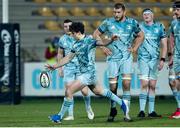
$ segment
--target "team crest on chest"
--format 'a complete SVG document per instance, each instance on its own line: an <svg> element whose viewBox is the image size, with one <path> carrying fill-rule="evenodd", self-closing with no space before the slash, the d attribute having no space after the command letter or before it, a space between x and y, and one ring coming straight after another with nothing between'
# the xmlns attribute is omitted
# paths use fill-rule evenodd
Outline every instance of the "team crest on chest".
<svg viewBox="0 0 180 128"><path fill-rule="evenodd" d="M129 30L131 30L133 28L129 25L128 25L125 27Z"/></svg>
<svg viewBox="0 0 180 128"><path fill-rule="evenodd" d="M111 28L111 29L115 29L115 28L114 24Z"/></svg>
<svg viewBox="0 0 180 128"><path fill-rule="evenodd" d="M154 33L158 33L159 32L158 28L155 28L154 31Z"/></svg>

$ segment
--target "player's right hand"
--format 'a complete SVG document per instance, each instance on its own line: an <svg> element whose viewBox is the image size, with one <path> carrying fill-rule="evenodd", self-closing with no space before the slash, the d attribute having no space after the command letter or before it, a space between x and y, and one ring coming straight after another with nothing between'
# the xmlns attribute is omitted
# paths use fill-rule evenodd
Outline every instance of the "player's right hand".
<svg viewBox="0 0 180 128"><path fill-rule="evenodd" d="M108 48L103 46L101 48L105 54L107 56L112 55L112 51Z"/></svg>
<svg viewBox="0 0 180 128"><path fill-rule="evenodd" d="M56 69L54 65L46 64L45 65L46 70L51 71L55 70Z"/></svg>

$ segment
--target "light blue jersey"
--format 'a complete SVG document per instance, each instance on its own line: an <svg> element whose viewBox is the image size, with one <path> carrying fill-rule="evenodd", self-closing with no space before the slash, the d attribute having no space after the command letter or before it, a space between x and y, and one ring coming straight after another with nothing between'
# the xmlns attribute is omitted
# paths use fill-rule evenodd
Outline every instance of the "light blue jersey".
<svg viewBox="0 0 180 128"><path fill-rule="evenodd" d="M79 69L81 73L85 73L91 71L89 72L95 71L95 54L96 40L93 39L92 36L85 36L84 38L75 42L71 51L71 52L75 52L76 54L77 59L79 64Z"/></svg>
<svg viewBox="0 0 180 128"><path fill-rule="evenodd" d="M80 80L83 85L89 85L96 84L96 77L95 60L95 54L96 40L93 39L92 36L85 36L84 38L75 42L73 47L71 51L71 52L75 53L78 60L79 66L80 74L77 79Z"/></svg>
<svg viewBox="0 0 180 128"><path fill-rule="evenodd" d="M130 52L128 50L129 47L131 47L134 37L141 31L140 29L137 21L131 18L126 17L125 21L121 22L117 21L112 17L112 18L105 19L99 27L98 29L101 33L105 33L106 34L110 37L112 37L112 35L116 35L120 37L121 38L117 40L107 46L112 52L112 55L111 55L107 57L107 61L113 61L126 60L130 57L132 56Z"/></svg>
<svg viewBox="0 0 180 128"><path fill-rule="evenodd" d="M64 54L65 56L70 53L72 48L75 41L75 40L72 36L65 34L59 39L59 40L58 44L60 48L64 50ZM71 70L79 69L77 68L78 66L78 62L76 57L75 57L70 61L71 62L67 64L63 67L66 69L73 69Z"/></svg>
<svg viewBox="0 0 180 128"><path fill-rule="evenodd" d="M172 21L170 29L171 32L174 36L175 43L174 48L174 62L173 63L174 69L176 73L180 73L180 20L178 19L176 19Z"/></svg>
<svg viewBox="0 0 180 128"><path fill-rule="evenodd" d="M157 78L158 70L158 66L160 54L160 45L161 39L166 38L166 34L165 29L163 25L163 24L156 22L155 21L152 25L148 25L144 22L143 21L140 25L141 30L143 31L145 36L144 37L144 41L141 45L138 50L138 62L140 73L140 79L148 80L151 79L156 80Z"/></svg>
<svg viewBox="0 0 180 128"><path fill-rule="evenodd" d="M76 57L74 57L68 64L63 66L63 71L64 75L63 80L65 84L66 84L73 81L77 79L77 75L80 73L79 70L78 65L78 61ZM75 41L75 39L73 37L66 34L65 34L59 39L59 43L58 44L60 48L64 50L64 54L65 56L70 53L72 48Z"/></svg>
<svg viewBox="0 0 180 128"><path fill-rule="evenodd" d="M163 24L156 22L154 24L150 25L150 26L146 24L143 21L140 25L141 30L143 31L145 36L144 41L141 45L138 50L138 60L142 59L146 62L148 62L152 60L157 60L159 59L160 51L160 43L162 38L166 38L166 34L165 29Z"/></svg>

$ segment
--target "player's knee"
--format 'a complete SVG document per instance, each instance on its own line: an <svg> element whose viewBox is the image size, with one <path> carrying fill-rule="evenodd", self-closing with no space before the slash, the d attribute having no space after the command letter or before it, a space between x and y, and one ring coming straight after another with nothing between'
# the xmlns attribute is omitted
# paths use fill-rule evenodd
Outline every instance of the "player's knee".
<svg viewBox="0 0 180 128"><path fill-rule="evenodd" d="M123 86L124 90L129 90L130 88L130 80L123 80Z"/></svg>
<svg viewBox="0 0 180 128"><path fill-rule="evenodd" d="M170 82L169 80L169 84L171 88L175 88L176 87L175 80L171 80Z"/></svg>
<svg viewBox="0 0 180 128"><path fill-rule="evenodd" d="M88 96L88 90L83 90L82 88L81 92L83 96Z"/></svg>
<svg viewBox="0 0 180 128"><path fill-rule="evenodd" d="M141 90L147 90L148 84L142 84L141 86Z"/></svg>
<svg viewBox="0 0 180 128"><path fill-rule="evenodd" d="M155 85L150 85L149 89L155 91Z"/></svg>
<svg viewBox="0 0 180 128"><path fill-rule="evenodd" d="M104 93L103 92L102 90L98 88L97 90L97 88L93 90L93 93L96 95L100 96Z"/></svg>
<svg viewBox="0 0 180 128"><path fill-rule="evenodd" d="M110 88L110 90L114 92L115 90L116 92L117 86L117 80L109 80Z"/></svg>
<svg viewBox="0 0 180 128"><path fill-rule="evenodd" d="M117 84L110 84L110 87L109 87L111 91L116 91L117 89Z"/></svg>
<svg viewBox="0 0 180 128"><path fill-rule="evenodd" d="M130 89L131 75L123 75L122 79L123 81L123 87L125 90L129 90Z"/></svg>

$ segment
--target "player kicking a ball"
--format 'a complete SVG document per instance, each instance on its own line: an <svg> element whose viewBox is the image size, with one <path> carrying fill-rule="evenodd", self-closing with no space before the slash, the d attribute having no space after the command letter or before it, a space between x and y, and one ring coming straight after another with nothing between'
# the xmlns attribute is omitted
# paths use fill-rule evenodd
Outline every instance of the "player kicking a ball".
<svg viewBox="0 0 180 128"><path fill-rule="evenodd" d="M76 80L74 80L67 88L66 87L64 100L62 105L61 110L58 114L50 116L49 115L50 120L54 122L59 123L61 122L64 115L64 114L73 103L73 94L78 91L87 86L89 87L92 92L96 95L103 96L109 98L109 99L114 101L119 104L124 113L125 118L129 119L130 118L128 114L129 111L128 102L127 100L123 100L119 98L119 97L115 95L109 90L103 89L98 83L96 78L95 59L95 50L96 46L99 46L106 45L112 42L118 38L117 36L112 36L111 40L107 40L103 42L98 40L94 40L91 36L86 36L84 33L84 26L82 23L78 22L74 22L70 27L70 31L71 31L76 41L73 46L71 52L61 60L58 64L52 65L45 65L46 68L52 71L63 66L64 65L68 63L76 56L78 60L80 73Z"/></svg>
<svg viewBox="0 0 180 128"><path fill-rule="evenodd" d="M65 19L63 25L65 34L59 39L58 46L59 46L58 51L58 62L60 62L63 57L63 55L68 55L71 50L72 47L74 42L75 42L74 38L72 37L70 32L69 31L69 27L72 23L72 21L68 19ZM77 58L75 57L66 65L62 67L64 68L59 68L59 72L60 76L63 76L63 80L65 85L65 87L67 87L72 84L70 83L76 79L79 73L78 64ZM88 87L84 87L81 91L82 94L85 102L86 110L88 118L92 120L93 118L94 120L94 113L91 107L91 99L88 93ZM74 115L73 111L74 107L74 101L73 103L69 108L68 112L68 116L63 119L65 120L74 120Z"/></svg>

